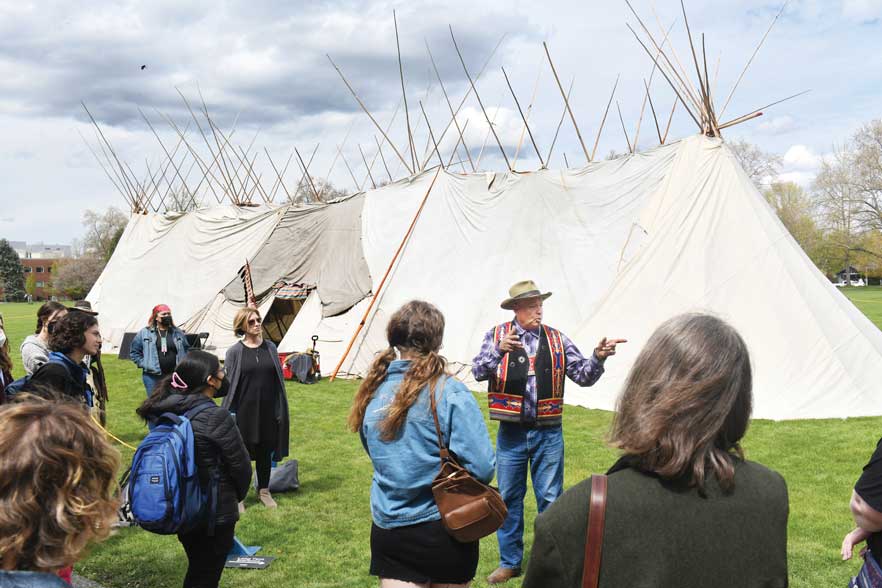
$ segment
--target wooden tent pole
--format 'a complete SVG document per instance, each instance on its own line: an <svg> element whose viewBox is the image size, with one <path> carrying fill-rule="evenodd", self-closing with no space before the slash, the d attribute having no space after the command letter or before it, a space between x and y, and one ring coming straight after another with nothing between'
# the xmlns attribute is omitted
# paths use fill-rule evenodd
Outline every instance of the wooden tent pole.
<svg viewBox="0 0 882 588"><path fill-rule="evenodd" d="M550 53L546 42L543 42L543 46L551 68L555 79L565 103L567 111L569 114L578 138L582 147L584 153L588 162L591 162L591 158L586 147L579 128L577 124L568 99L564 91L550 55Z"/></svg>
<svg viewBox="0 0 882 588"><path fill-rule="evenodd" d="M564 106L562 113L550 146L549 151L545 159L546 162L550 165L552 157L553 150L556 144L559 134L560 130L565 119L567 113L566 106ZM573 88L575 78L573 77L569 86L567 93L567 99L569 97Z"/></svg>
<svg viewBox="0 0 882 588"><path fill-rule="evenodd" d="M668 135L676 108L679 101L675 99L673 102L672 108L667 125L666 124L666 129L662 137L661 144L665 144L666 139Z"/></svg>
<svg viewBox="0 0 882 588"><path fill-rule="evenodd" d="M438 144L436 141L423 105L422 101L419 101L420 109L426 122L429 135L431 141L433 145L433 149L437 156L442 169L446 169L442 158L440 153Z"/></svg>
<svg viewBox="0 0 882 588"><path fill-rule="evenodd" d="M540 162L540 164L543 169L546 167L541 154L535 141L534 137L528 124L527 119L522 109L515 93L505 70L502 66L502 72L520 115L523 121L528 134L535 151Z"/></svg>
<svg viewBox="0 0 882 588"><path fill-rule="evenodd" d="M781 7L781 8L774 18L751 56L739 76L729 94L720 112L720 117L721 119L729 103L742 79L750 65L765 41L770 32L790 1L786 0Z"/></svg>
<svg viewBox="0 0 882 588"><path fill-rule="evenodd" d="M382 146L379 140L374 134L374 137L382 163L388 176L390 183L394 181L391 173L389 169L382 150Z"/></svg>
<svg viewBox="0 0 882 588"><path fill-rule="evenodd" d="M618 113L620 120L621 126L626 139L626 143L630 154L634 154L634 147L633 149L627 133L618 101L616 101Z"/></svg>
<svg viewBox="0 0 882 588"><path fill-rule="evenodd" d="M646 88L646 93L657 132L658 137L660 145L662 138L660 128L658 122L657 115L651 98L649 86L644 79L644 83Z"/></svg>
<svg viewBox="0 0 882 588"><path fill-rule="evenodd" d="M438 167L431 183L407 230L389 264L378 286L376 291L346 349L329 380L333 382L361 331L366 323L368 316L374 305L379 298L385 283L413 231L427 200L440 173L442 168Z"/></svg>
<svg viewBox="0 0 882 588"><path fill-rule="evenodd" d="M703 130L702 126L682 97L680 93L663 68L659 66L659 70L680 100L687 111L700 130ZM652 54L631 26L628 23L627 26L648 55L652 58L655 63L658 63L656 58L652 56Z"/></svg>
<svg viewBox="0 0 882 588"><path fill-rule="evenodd" d="M447 164L448 169L449 168L454 158L457 154L460 143L468 151L463 140L463 135L468 125L470 119L466 119L465 123L463 125L460 133L456 143ZM461 157L460 161L463 165L463 169L465 172L464 161ZM469 161L473 165L474 165L470 158Z"/></svg>
<svg viewBox="0 0 882 588"><path fill-rule="evenodd" d="M400 50L399 34L398 32L396 11L393 9L393 18L396 37L396 43L401 84L408 138L408 142L411 155L411 163L414 170L416 170L416 159L414 142L409 117L403 73L403 67Z"/></svg>
<svg viewBox="0 0 882 588"><path fill-rule="evenodd" d="M729 127L749 119L754 118L762 111L770 107L791 99L801 96L811 91L810 89L773 102L755 110L745 115L738 117L720 125L720 128Z"/></svg>
<svg viewBox="0 0 882 588"><path fill-rule="evenodd" d="M344 76L341 70L331 58L329 55L326 55L331 64L336 70L344 83L359 105L372 122L378 129L406 169L407 169L409 174L413 174L414 172L412 168L407 163L401 154L389 138L386 133L366 107Z"/></svg>
<svg viewBox="0 0 882 588"><path fill-rule="evenodd" d="M467 78L493 135L504 159L508 170L512 171L511 165L508 157L497 134L493 124L490 119L476 89L475 84L470 75L461 52L457 44L451 25L449 27L451 38ZM497 114L499 109L497 108Z"/></svg>
<svg viewBox="0 0 882 588"><path fill-rule="evenodd" d="M295 145L294 150L298 160L309 183L315 196L317 201L320 201L319 198L318 192L315 187L314 183L308 171L308 168L304 162Z"/></svg>
<svg viewBox="0 0 882 588"><path fill-rule="evenodd" d="M591 158L594 159L604 125L615 94L620 77L620 74L618 74L613 88L606 108L600 124L595 142L591 154Z"/></svg>
<svg viewBox="0 0 882 588"><path fill-rule="evenodd" d="M283 175L278 170L266 147L264 147L265 153L278 179L278 183L274 182L274 184L271 190L271 198L274 199L275 194L279 184L281 184L288 198L289 202L293 202L292 198L285 185L282 179ZM290 163L293 152L292 153L290 158L289 156L288 162ZM285 169L287 169L287 165L286 163Z"/></svg>
<svg viewBox="0 0 882 588"><path fill-rule="evenodd" d="M371 172L371 167L368 163L365 154L359 142L357 146L364 164L367 170L367 175L371 182L373 190L374 189L378 188Z"/></svg>
<svg viewBox="0 0 882 588"><path fill-rule="evenodd" d="M454 109L447 93L429 46L426 40L426 47L430 60L449 110L451 115L453 124L455 125L460 136L462 139L463 130L460 126L456 117L457 113ZM473 172L477 170L472 159L467 145L463 142L466 152L468 158ZM443 133L439 140L439 141L443 139ZM431 158L431 153L427 159Z"/></svg>

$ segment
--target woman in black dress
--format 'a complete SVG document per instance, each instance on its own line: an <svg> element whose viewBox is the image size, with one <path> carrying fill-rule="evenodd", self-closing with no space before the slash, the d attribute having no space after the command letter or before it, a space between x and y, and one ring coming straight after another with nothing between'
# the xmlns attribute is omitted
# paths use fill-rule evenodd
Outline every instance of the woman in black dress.
<svg viewBox="0 0 882 588"><path fill-rule="evenodd" d="M272 461L278 462L288 455L289 431L288 408L281 365L276 346L270 341L263 339L260 314L256 308L243 308L238 311L234 320L235 335L243 337L226 352L224 369L230 382L229 391L222 405L235 415L238 427L252 460L256 462L257 487L259 500L269 509L277 506L268 489ZM244 510L244 503L239 503L240 512Z"/></svg>

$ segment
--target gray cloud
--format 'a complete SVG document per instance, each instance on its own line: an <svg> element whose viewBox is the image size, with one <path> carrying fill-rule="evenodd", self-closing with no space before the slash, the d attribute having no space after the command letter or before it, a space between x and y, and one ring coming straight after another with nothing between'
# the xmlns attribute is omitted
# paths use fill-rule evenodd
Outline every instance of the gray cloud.
<svg viewBox="0 0 882 588"><path fill-rule="evenodd" d="M324 55L330 53L362 98L371 108L384 108L400 94L391 7L379 5L366 8L359 3L300 3L293 5L269 2L182 6L163 2L147 3L134 10L108 3L94 3L88 11L63 6L49 19L43 12L21 13L0 23L0 61L12 74L0 82L4 96L23 105L30 116L59 116L87 120L79 102L85 102L101 124L138 128L143 126L136 106L149 107L179 118L187 113L174 87L181 87L195 99L197 82L205 91L211 111L222 123L230 123L240 111L247 110L249 124L269 126L297 117L327 112L352 112L359 109ZM409 92L429 84L429 64L423 40L433 47L445 82L458 89L465 80L452 49L447 29L438 12L427 20L433 4L404 5L397 12ZM485 10L480 17L464 18L462 12L443 10L443 14L455 14L458 42L475 70L496 44L496 31L510 30L517 36L531 35L516 10ZM487 34L486 18L492 19L494 34Z"/></svg>

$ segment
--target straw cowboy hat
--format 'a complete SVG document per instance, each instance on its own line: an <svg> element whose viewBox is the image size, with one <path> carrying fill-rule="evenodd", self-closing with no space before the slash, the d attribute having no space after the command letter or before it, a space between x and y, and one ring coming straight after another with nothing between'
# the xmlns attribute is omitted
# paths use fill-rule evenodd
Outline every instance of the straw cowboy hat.
<svg viewBox="0 0 882 588"><path fill-rule="evenodd" d="M501 308L508 310L513 310L515 301L538 297L544 300L551 296L551 292L542 293L536 284L531 280L516 282L509 290L509 297L500 304Z"/></svg>
<svg viewBox="0 0 882 588"><path fill-rule="evenodd" d="M93 310L90 302L85 300L81 300L74 303L73 307L69 307L69 310L73 310L82 312L96 317L99 313Z"/></svg>

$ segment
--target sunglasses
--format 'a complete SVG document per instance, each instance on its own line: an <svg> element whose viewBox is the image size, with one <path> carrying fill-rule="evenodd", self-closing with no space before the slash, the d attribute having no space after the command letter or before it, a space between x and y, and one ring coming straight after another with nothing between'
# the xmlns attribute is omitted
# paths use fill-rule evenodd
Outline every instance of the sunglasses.
<svg viewBox="0 0 882 588"><path fill-rule="evenodd" d="M261 319L257 318L253 318L248 320L248 324L251 325L260 325L261 323Z"/></svg>

